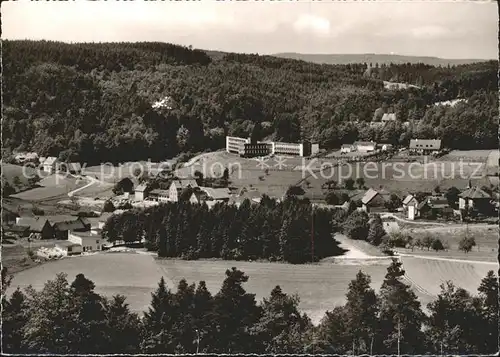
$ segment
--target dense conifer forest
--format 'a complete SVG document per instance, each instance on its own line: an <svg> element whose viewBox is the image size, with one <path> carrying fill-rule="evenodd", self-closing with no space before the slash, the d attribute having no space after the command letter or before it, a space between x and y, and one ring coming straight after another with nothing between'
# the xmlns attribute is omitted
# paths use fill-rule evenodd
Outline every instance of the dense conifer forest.
<svg viewBox="0 0 500 357"><path fill-rule="evenodd" d="M287 141L306 139L319 142L323 148L334 148L357 139L371 139L405 145L411 137L426 138L442 138L444 146L460 149L495 148L498 122L497 65L495 61L448 67L434 67L422 64L370 64L324 65L267 56L228 53L214 58L200 50L164 43L84 43L70 44L46 41L3 41L3 155L13 151L33 150L42 155L54 155L66 160L78 160L89 163L130 161L150 158L156 160L170 158L181 152L194 152L223 148L225 135L249 135L256 122L262 123L262 136ZM368 126L371 120L379 121L384 111L397 113L397 121L378 129ZM401 82L416 86L402 89L384 89L384 81ZM454 106L434 106L435 102L464 99ZM153 104L164 99L163 105L153 108ZM404 126L409 121L415 125Z"/></svg>
<svg viewBox="0 0 500 357"><path fill-rule="evenodd" d="M338 255L344 252L332 237L334 212L326 209L313 209L308 201L290 197L280 203L264 195L259 205L252 205L247 199L238 207L234 205L218 204L210 209L205 205L195 205L187 203L170 203L142 210L134 210L110 217L103 228L103 237L112 242L119 240L130 242L136 241L140 236L145 238L147 248L158 252L158 257L181 257L185 259L216 258L242 260L254 260L259 259L289 262L294 264L316 261L328 256ZM314 238L314 253L311 242Z"/></svg>

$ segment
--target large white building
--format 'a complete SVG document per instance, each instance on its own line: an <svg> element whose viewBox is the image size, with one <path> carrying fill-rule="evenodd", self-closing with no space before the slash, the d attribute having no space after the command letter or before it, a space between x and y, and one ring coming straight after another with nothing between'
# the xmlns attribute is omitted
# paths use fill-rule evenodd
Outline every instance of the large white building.
<svg viewBox="0 0 500 357"><path fill-rule="evenodd" d="M250 138L243 138L226 136L226 151L229 153L234 153L243 156L265 156L270 154L290 156L301 156L301 157L313 155L319 152L319 144L303 143L270 142L263 142L251 143Z"/></svg>
<svg viewBox="0 0 500 357"><path fill-rule="evenodd" d="M234 137L226 136L226 151L229 153L233 153L240 154L243 148L244 148L244 144L249 144L250 142L250 138L246 138Z"/></svg>

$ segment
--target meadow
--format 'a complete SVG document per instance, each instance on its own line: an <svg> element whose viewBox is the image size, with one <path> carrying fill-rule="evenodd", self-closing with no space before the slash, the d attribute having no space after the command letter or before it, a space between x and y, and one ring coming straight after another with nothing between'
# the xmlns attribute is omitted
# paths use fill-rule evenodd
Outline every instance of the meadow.
<svg viewBox="0 0 500 357"><path fill-rule="evenodd" d="M251 277L244 287L247 291L255 294L258 301L268 296L273 287L279 284L284 291L290 294L297 294L300 298L300 308L310 316L316 324L327 311L345 302L345 295L349 283L360 269L371 276L373 289L379 290L384 277L389 260L385 259L361 262L333 262L328 259L317 264L297 265L277 263L207 260L199 261L187 261L171 259L158 260L151 254L109 252L93 255L68 258L44 264L15 274L10 291L18 286L22 288L31 284L39 290L46 281L54 278L57 273L64 272L68 274L68 281L72 281L78 273L82 273L96 284L96 290L108 296L123 294L134 311L141 312L147 309L151 300L150 292L154 291L161 276L165 277L168 287L175 290L179 281L184 278L190 283L204 280L213 295L219 291L227 268L236 267ZM439 291L439 284L448 279L474 293L487 271L496 268L492 264L430 260L403 256L403 262L407 275L407 282L412 285L423 306L434 299Z"/></svg>

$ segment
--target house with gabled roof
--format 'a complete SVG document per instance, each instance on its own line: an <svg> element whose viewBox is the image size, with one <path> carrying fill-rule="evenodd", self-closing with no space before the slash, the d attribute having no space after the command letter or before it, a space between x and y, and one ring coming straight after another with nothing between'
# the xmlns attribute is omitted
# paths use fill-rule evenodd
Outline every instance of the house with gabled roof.
<svg viewBox="0 0 500 357"><path fill-rule="evenodd" d="M193 189L198 187L196 180L192 179L175 179L177 180L173 180L170 186L169 191L169 201L178 202L181 193L184 189L191 188Z"/></svg>
<svg viewBox="0 0 500 357"><path fill-rule="evenodd" d="M147 196L149 192L149 185L145 182L141 184L140 184L134 189L135 195L135 199L139 201L143 201Z"/></svg>
<svg viewBox="0 0 500 357"><path fill-rule="evenodd" d="M425 155L438 153L441 149L441 140L437 139L431 139L433 140L425 139L411 139L410 142L409 149L410 153L415 154L421 154Z"/></svg>
<svg viewBox="0 0 500 357"><path fill-rule="evenodd" d="M385 123L392 121L396 121L396 114L394 113L384 113L381 120L384 124Z"/></svg>
<svg viewBox="0 0 500 357"><path fill-rule="evenodd" d="M54 173L55 172L57 168L58 160L56 157L54 157L50 156L52 157L47 157L42 164L43 170L44 171L50 174Z"/></svg>
<svg viewBox="0 0 500 357"><path fill-rule="evenodd" d="M40 239L51 239L54 237L54 233L53 228L50 222L44 217L16 217L16 225L22 227L28 227L30 233L34 234Z"/></svg>
<svg viewBox="0 0 500 357"><path fill-rule="evenodd" d="M372 188L370 188L363 196L361 199L362 207L363 210L367 212L374 211L379 211L384 209L385 207L384 206L386 201L382 194Z"/></svg>
<svg viewBox="0 0 500 357"><path fill-rule="evenodd" d="M476 186L472 186L474 187L470 187L460 194L459 195L459 209L463 210L469 208L482 213L487 213L491 212L493 206L491 202L492 198L491 195L482 189Z"/></svg>
<svg viewBox="0 0 500 357"><path fill-rule="evenodd" d="M371 141L357 141L353 143L353 147L354 146L356 151L361 152L372 152L376 150L377 145L375 142Z"/></svg>

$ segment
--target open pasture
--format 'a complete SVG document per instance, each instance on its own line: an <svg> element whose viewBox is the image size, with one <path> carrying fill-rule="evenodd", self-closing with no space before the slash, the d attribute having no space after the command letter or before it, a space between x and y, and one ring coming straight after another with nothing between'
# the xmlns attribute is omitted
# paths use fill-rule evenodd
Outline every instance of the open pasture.
<svg viewBox="0 0 500 357"><path fill-rule="evenodd" d="M499 267L494 263L476 262L478 263L468 262L460 262L447 260L427 259L406 256L401 258L408 280L413 283L420 292L429 295L437 296L440 292L440 285L448 281L453 282L455 286L462 287L471 293L476 294L482 278L484 278L489 270L495 270Z"/></svg>
<svg viewBox="0 0 500 357"><path fill-rule="evenodd" d="M372 286L378 290L386 271L386 265L381 264L365 266L355 265L338 265L330 263L307 265L295 265L275 263L220 261L155 260L151 255L127 253L106 253L94 255L68 258L44 264L15 274L9 291L13 291L18 285L23 288L31 284L37 289L41 289L46 281L53 279L58 272L68 273L68 281L72 281L78 273L82 273L96 284L96 290L108 296L119 294L127 295L127 301L133 310L139 312L147 310L151 300L150 292L154 291L160 278L164 276L168 287L175 290L179 281L184 278L190 283L204 280L212 294L216 294L220 289L226 270L235 267L245 272L250 278L244 289L255 294L258 301L267 296L276 285L280 285L284 291L290 294L297 293L301 299L300 307L317 323L325 311L345 302L345 294L349 283L361 268L372 276Z"/></svg>

